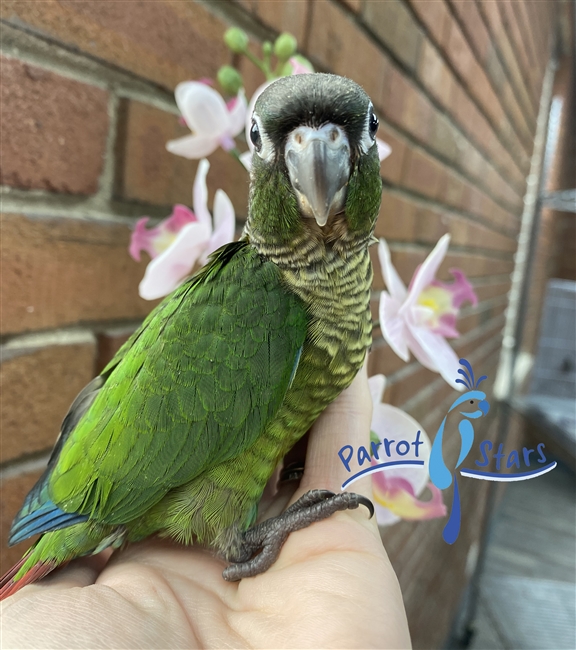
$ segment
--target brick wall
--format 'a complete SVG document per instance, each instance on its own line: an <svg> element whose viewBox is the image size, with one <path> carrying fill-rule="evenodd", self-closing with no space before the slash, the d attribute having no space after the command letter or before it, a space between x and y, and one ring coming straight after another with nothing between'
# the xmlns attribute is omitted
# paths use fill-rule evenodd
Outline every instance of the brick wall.
<svg viewBox="0 0 576 650"><path fill-rule="evenodd" d="M4 549L9 524L25 493L36 479L58 430L59 421L76 392L100 369L154 304L138 299L137 286L145 267L127 256L130 227L138 216L165 217L174 202L189 204L196 163L166 153L165 142L187 132L178 123L172 92L178 81L215 76L219 65L232 61L221 40L224 30L235 23L247 30L254 43L290 30L317 69L348 75L363 85L374 101L381 123L380 136L392 146L392 155L382 164L383 202L376 232L390 242L394 264L405 282L442 234L452 233L450 252L441 270L461 266L475 286L481 304L463 311L455 348L494 380L544 70L549 56L558 2L527 0L328 0L207 2L2 1L2 158L0 171L3 195L2 386L2 572L23 549ZM485 493L476 485L467 485L462 496L469 516L455 548L441 542L442 521L397 525L384 531L384 541L402 583L415 647L437 647L443 642L466 579L466 559L479 533ZM388 375L386 400L409 411L433 435L453 392L441 378L415 363L401 363L380 337L375 340L369 370ZM240 219L246 214L247 185L237 173L237 163L221 151L211 157L210 195L219 185L230 195ZM262 82L253 70L242 63L249 94ZM375 290L385 286L378 271Z"/></svg>

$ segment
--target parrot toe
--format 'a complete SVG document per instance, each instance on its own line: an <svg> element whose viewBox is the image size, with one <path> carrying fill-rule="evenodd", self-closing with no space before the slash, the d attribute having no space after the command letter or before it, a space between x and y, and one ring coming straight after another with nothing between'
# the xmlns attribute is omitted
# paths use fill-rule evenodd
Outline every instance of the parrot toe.
<svg viewBox="0 0 576 650"><path fill-rule="evenodd" d="M223 578L228 581L236 581L265 572L276 560L288 535L292 532L305 528L314 523L327 518L338 511L357 508L362 504L369 510L371 518L374 514L374 507L371 501L364 496L349 492L336 494L327 490L311 490L305 494L280 515L269 519L248 529L242 536L241 547L234 557L227 558L234 563L223 570Z"/></svg>

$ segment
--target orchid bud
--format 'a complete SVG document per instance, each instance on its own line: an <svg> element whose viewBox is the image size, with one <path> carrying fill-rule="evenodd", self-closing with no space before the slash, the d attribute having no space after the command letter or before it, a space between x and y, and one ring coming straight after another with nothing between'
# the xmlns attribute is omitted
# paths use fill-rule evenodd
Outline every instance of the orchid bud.
<svg viewBox="0 0 576 650"><path fill-rule="evenodd" d="M219 70L217 74L217 79L219 84L225 93L232 95L236 95L243 86L243 81L239 72L233 67L228 65L224 65Z"/></svg>
<svg viewBox="0 0 576 650"><path fill-rule="evenodd" d="M232 52L240 54L246 51L248 44L248 36L241 28L233 27L227 30L224 35L224 42Z"/></svg>
<svg viewBox="0 0 576 650"><path fill-rule="evenodd" d="M270 56L272 54L273 50L273 46L271 42L269 41L265 41L262 46L262 50L264 55L266 56Z"/></svg>
<svg viewBox="0 0 576 650"><path fill-rule="evenodd" d="M288 76L293 74L312 73L315 71L309 60L299 54L294 56L293 56L284 64L279 72L279 76Z"/></svg>
<svg viewBox="0 0 576 650"><path fill-rule="evenodd" d="M274 53L280 60L285 61L295 54L297 47L297 40L292 34L284 32L276 40L274 44Z"/></svg>

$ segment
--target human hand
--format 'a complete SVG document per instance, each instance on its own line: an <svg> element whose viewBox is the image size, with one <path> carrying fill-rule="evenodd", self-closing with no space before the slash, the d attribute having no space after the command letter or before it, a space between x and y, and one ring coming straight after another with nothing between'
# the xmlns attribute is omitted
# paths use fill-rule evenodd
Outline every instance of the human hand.
<svg viewBox="0 0 576 650"><path fill-rule="evenodd" d="M289 536L275 564L266 573L231 584L221 577L226 564L207 549L184 547L154 538L134 545L121 552L76 560L37 584L29 585L2 603L2 648L283 648L408 648L411 644L399 584L381 542L375 519L368 519L365 507L337 513ZM293 502L309 489L322 488L338 492L346 476L336 452L345 444L367 445L370 426L371 404L365 367L346 391L330 405L311 429L306 456L305 472L295 492L293 484L282 484L267 508L264 518L278 514L288 501ZM371 479L367 478L355 482L353 491L371 498Z"/></svg>

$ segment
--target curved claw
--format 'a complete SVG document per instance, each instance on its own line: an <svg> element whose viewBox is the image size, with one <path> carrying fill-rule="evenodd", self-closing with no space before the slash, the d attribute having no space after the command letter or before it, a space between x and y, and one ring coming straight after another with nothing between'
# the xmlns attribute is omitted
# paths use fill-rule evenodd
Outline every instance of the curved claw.
<svg viewBox="0 0 576 650"><path fill-rule="evenodd" d="M375 509L373 504L371 500L361 495L357 495L359 505L364 505L368 509L370 514L369 518L371 519L373 517L375 513Z"/></svg>

